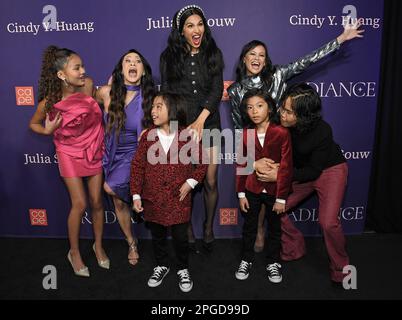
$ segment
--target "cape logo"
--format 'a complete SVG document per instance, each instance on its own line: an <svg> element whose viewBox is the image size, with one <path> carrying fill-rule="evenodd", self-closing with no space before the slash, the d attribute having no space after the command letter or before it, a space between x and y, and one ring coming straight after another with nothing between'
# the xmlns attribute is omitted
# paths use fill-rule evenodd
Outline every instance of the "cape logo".
<svg viewBox="0 0 402 320"><path fill-rule="evenodd" d="M16 104L19 106L34 106L34 98L33 87L31 86L17 86L19 87L15 87L16 100Z"/></svg>
<svg viewBox="0 0 402 320"><path fill-rule="evenodd" d="M221 208L220 211L220 225L237 225L238 223L238 209L236 208Z"/></svg>
<svg viewBox="0 0 402 320"><path fill-rule="evenodd" d="M46 209L29 209L29 212L31 224L33 226L46 226L48 225Z"/></svg>

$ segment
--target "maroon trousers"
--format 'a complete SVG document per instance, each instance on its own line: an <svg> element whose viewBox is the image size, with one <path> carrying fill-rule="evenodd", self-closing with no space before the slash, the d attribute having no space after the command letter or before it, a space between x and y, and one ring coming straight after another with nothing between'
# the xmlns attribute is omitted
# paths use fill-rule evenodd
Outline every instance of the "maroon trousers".
<svg viewBox="0 0 402 320"><path fill-rule="evenodd" d="M293 183L292 187L293 191L287 199L286 210L291 209L316 190L319 201L319 209L318 220L321 227L330 261L330 269L331 279L337 282L341 282L344 276L342 272L344 266L349 265L349 258L345 248L346 244L340 221L338 217L343 198L347 181L348 169L346 162L324 170L318 179L305 183ZM281 240L282 244L281 259L285 261L295 260L301 257L305 254L305 247L304 238L302 234L294 225L287 214L283 214L281 219L282 225L282 233Z"/></svg>

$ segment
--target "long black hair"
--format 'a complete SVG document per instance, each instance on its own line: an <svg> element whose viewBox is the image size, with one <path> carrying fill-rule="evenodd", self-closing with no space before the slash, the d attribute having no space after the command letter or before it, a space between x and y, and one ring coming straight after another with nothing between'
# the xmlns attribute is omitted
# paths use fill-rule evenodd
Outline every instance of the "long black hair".
<svg viewBox="0 0 402 320"><path fill-rule="evenodd" d="M265 43L261 41L257 40L252 40L244 45L240 54L236 69L236 82L240 82L242 80L247 77L247 69L245 64L243 60L247 53L252 50L258 46L262 46L265 50L265 65L262 69L259 75L265 86L269 89L271 85L272 81L272 77L275 70L275 68L272 64L272 62L269 56L267 47Z"/></svg>
<svg viewBox="0 0 402 320"><path fill-rule="evenodd" d="M253 88L245 93L240 105L240 109L244 127L254 127L254 124L248 115L247 109L247 105L248 99L249 99L256 96L261 98L267 103L269 111L269 118L270 122L273 122L278 123L278 122L275 116L276 112L276 104L274 100L271 96L266 90Z"/></svg>
<svg viewBox="0 0 402 320"><path fill-rule="evenodd" d="M202 11L197 7L190 6L179 16L179 25L177 25L177 17L181 10L177 11L174 16L171 31L168 40L168 44L166 48L162 53L160 57L160 69L162 84L167 83L171 84L178 81L183 78L184 61L186 56L190 54L187 42L182 33L186 19L192 15L199 15L203 21L204 27L204 32L199 52L202 61L206 68L203 68L206 76L207 74L211 77L222 72L224 67L223 57L221 52L212 36L211 32L206 19Z"/></svg>
<svg viewBox="0 0 402 320"><path fill-rule="evenodd" d="M292 108L296 116L297 121L295 127L295 129L302 133L307 132L314 128L317 124L322 118L321 112L322 108L321 98L320 97L316 90L306 83L299 83L288 87L283 96L281 105L285 104L287 98L290 98L292 102L291 103Z"/></svg>
<svg viewBox="0 0 402 320"><path fill-rule="evenodd" d="M142 106L144 114L147 112L151 103L150 100L153 94L155 88L152 74L152 70L150 65L140 52L134 49L131 49L123 54L114 68L112 75L112 81L110 95L111 100L108 112L108 123L106 129L109 134L115 127L116 136L120 133L121 129L125 127L126 115L124 111L125 105L125 101L127 90L124 81L124 76L122 72L122 63L125 56L130 53L136 53L140 58L144 67L144 74L141 78L141 85L140 83L142 97L143 99Z"/></svg>

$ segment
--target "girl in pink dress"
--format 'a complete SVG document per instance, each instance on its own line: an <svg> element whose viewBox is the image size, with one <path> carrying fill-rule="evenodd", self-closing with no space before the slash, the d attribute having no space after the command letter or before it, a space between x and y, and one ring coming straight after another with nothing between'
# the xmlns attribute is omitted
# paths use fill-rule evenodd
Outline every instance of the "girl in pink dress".
<svg viewBox="0 0 402 320"><path fill-rule="evenodd" d="M86 177L92 216L95 239L93 249L100 267L109 269L110 262L103 249L102 244L104 213L102 199L102 163L104 131L102 125L102 113L96 101L92 98L93 86L92 80L85 76L85 71L80 57L73 51L65 48L61 49L55 46L49 46L44 53L39 88L39 102L38 107L30 122L30 127L34 132L45 135L53 135L54 142L58 159L60 174L66 184L72 204L68 219L68 231L70 247L67 257L76 275L85 277L89 277L89 271L81 257L79 247L79 235L81 220L87 206L86 195L83 178Z"/></svg>

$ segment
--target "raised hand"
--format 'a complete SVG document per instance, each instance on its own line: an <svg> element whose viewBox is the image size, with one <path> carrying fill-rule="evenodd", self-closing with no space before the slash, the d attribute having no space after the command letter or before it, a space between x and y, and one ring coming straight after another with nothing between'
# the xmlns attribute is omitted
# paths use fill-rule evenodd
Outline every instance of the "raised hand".
<svg viewBox="0 0 402 320"><path fill-rule="evenodd" d="M348 23L344 25L344 30L343 32L337 39L340 44L346 41L351 40L355 38L361 38L363 37L362 33L365 31L358 28L362 25L359 19L356 19L355 22L351 23L349 18Z"/></svg>

